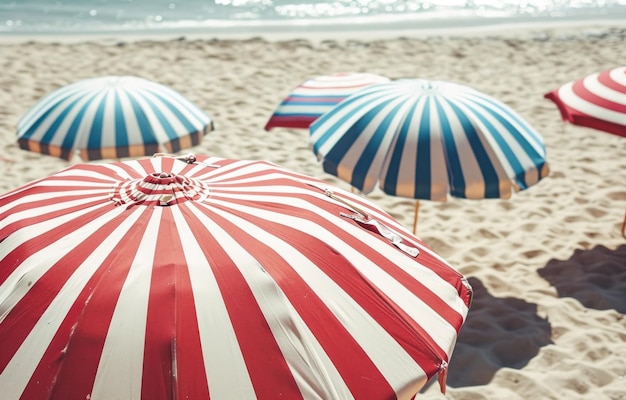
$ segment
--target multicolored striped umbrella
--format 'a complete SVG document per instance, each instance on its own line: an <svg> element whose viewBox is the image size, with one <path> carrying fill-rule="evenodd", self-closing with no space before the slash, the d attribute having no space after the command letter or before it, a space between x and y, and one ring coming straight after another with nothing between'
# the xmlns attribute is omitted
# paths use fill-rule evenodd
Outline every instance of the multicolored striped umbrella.
<svg viewBox="0 0 626 400"><path fill-rule="evenodd" d="M626 65L590 75L581 79L569 82L557 89L545 94L544 97L554 102L558 107L563 120L578 125L588 127L621 136L626 138Z"/></svg>
<svg viewBox="0 0 626 400"><path fill-rule="evenodd" d="M377 206L353 194L264 161L243 161L190 155L182 158L158 157L105 164L78 164L0 196L0 392L5 399L257 399L409 399L436 373L442 383L456 339L468 311L472 291L465 278Z"/></svg>
<svg viewBox="0 0 626 400"><path fill-rule="evenodd" d="M365 193L371 192L378 184L385 193L408 198L445 201L448 195L468 199L510 198L511 192L526 189L548 174L548 166L542 137L519 115L503 103L469 87L449 82L418 79L402 79L365 88L347 98L312 124L310 128L313 149L323 164L324 171L340 178Z"/></svg>
<svg viewBox="0 0 626 400"><path fill-rule="evenodd" d="M367 86L390 81L387 77L369 73L336 73L329 75L319 76L305 81L295 88L281 103L276 109L265 126L265 131L277 127L308 129L311 123L330 110L337 104L353 93Z"/></svg>
<svg viewBox="0 0 626 400"><path fill-rule="evenodd" d="M210 117L176 91L160 84L142 78L130 76L104 76L79 81L56 90L40 100L19 120L17 133L19 146L23 149L71 160L76 149L83 160L114 159L146 156L162 151L173 153L199 144L205 134L214 129Z"/></svg>

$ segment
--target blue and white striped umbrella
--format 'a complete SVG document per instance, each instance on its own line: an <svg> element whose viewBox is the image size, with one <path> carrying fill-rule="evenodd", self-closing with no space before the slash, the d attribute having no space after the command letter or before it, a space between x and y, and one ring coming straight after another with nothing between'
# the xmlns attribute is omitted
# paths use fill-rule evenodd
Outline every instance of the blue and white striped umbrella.
<svg viewBox="0 0 626 400"><path fill-rule="evenodd" d="M448 195L461 198L479 199L488 198L510 198L512 191L524 190L549 174L543 140L539 133L517 113L501 102L472 88L449 82L418 79L403 79L369 86L353 94L317 120L310 127L312 145L326 172L336 176L365 193L371 192L377 185L387 194L409 198L445 201Z"/></svg>
<svg viewBox="0 0 626 400"><path fill-rule="evenodd" d="M177 92L165 86L142 78L130 76L105 76L79 81L56 90L40 100L18 121L17 132L19 146L23 149L59 157L69 161L76 149L83 160L114 159L145 156L160 152L174 153L199 144L205 134L213 130L212 120L208 115Z"/></svg>

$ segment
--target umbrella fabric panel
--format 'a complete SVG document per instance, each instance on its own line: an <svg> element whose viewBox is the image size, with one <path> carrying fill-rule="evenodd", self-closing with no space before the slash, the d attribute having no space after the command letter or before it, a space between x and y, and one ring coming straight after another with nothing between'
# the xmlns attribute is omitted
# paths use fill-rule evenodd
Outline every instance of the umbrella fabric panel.
<svg viewBox="0 0 626 400"><path fill-rule="evenodd" d="M78 149L82 158L86 160L109 158L134 157L149 155L162 150L173 152L199 144L203 136L212 129L212 122L208 116L178 93L167 87L141 78L106 76L77 82L56 90L41 100L21 118L18 124L18 141L21 148L69 159L74 149Z"/></svg>
<svg viewBox="0 0 626 400"><path fill-rule="evenodd" d="M618 67L612 69L592 74L584 78L569 82L557 89L546 94L545 97L552 101L558 106L563 120L579 125L597 129L621 136L626 137L626 67Z"/></svg>
<svg viewBox="0 0 626 400"><path fill-rule="evenodd" d="M265 129L269 130L276 127L296 128L305 129L314 121L326 112L330 111L333 107L351 94L367 86L374 84L388 82L388 78L379 75L368 73L338 73L334 74L319 76L308 80L299 85L279 104L266 124Z"/></svg>
<svg viewBox="0 0 626 400"><path fill-rule="evenodd" d="M406 255L386 239L341 214L355 212L318 189L325 183L265 163L207 159L210 167L157 158L127 163L75 166L54 177L9 193L0 198L0 263L1 335L4 344L0 352L0 388L6 393L61 398L76 394L94 397L166 398L170 395L221 398L275 398L280 391L287 398L357 398L374 393L387 397L408 398L446 363L468 308L470 291L459 274L381 210L344 190L340 195L399 234L402 241L421 250L416 258ZM188 179L162 178L186 193L175 204L161 201L168 187L145 178L165 169ZM114 192L133 190L141 195L108 194ZM71 193L77 194L81 201L68 201Z"/></svg>
<svg viewBox="0 0 626 400"><path fill-rule="evenodd" d="M444 201L449 193L453 196L467 198L506 198L515 190L525 189L547 175L548 171L545 161L545 150L540 135L510 108L490 97L470 88L447 82L416 80L399 80L387 84L373 85L351 96L334 109L317 120L311 127L311 140L315 151L322 160L325 171L339 177L365 193L371 192L379 181L383 191L389 194L403 197Z"/></svg>

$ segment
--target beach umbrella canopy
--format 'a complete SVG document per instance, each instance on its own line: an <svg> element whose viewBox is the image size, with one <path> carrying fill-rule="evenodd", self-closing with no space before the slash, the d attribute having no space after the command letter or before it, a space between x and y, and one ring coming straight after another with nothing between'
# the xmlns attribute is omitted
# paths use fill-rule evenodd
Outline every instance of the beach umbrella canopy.
<svg viewBox="0 0 626 400"><path fill-rule="evenodd" d="M349 72L350 73L338 73L320 76L307 80L296 87L280 104L273 113L265 126L265 131L276 127L308 129L311 123L351 94L367 86L391 81L387 78L378 74Z"/></svg>
<svg viewBox="0 0 626 400"><path fill-rule="evenodd" d="M357 195L264 161L248 161L189 155L177 158L167 156L98 164L77 164L0 196L0 390L3 398L160 399L295 399L410 398L436 373L441 383L471 299L471 288L463 276L381 209Z"/></svg>
<svg viewBox="0 0 626 400"><path fill-rule="evenodd" d="M591 74L583 78L566 83L559 88L545 94L544 97L554 102L560 111L563 121L568 121L573 124L588 127L621 136L626 138L626 66L622 66L600 72Z"/></svg>
<svg viewBox="0 0 626 400"><path fill-rule="evenodd" d="M548 166L542 137L518 114L500 101L469 87L451 82L419 79L403 79L382 84L373 85L356 92L313 123L310 128L312 148L322 162L324 171L340 178L366 194L378 186L389 195L446 202L448 195L468 199L509 198L512 192L526 189L548 174Z"/></svg>
<svg viewBox="0 0 626 400"><path fill-rule="evenodd" d="M213 129L212 119L208 115L176 91L158 83L134 76L104 76L79 81L57 89L40 100L20 118L17 128L18 143L21 148L70 160L76 149L83 160L114 159L151 155L157 152L176 152L199 144L205 134Z"/></svg>

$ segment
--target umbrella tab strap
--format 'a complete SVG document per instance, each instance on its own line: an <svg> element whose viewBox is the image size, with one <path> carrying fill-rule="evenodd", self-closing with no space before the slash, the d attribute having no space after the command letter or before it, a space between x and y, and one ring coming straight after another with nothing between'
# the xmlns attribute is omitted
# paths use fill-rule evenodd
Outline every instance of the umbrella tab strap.
<svg viewBox="0 0 626 400"><path fill-rule="evenodd" d="M446 391L446 383L448 368L448 364L447 362L442 360L441 364L439 368L438 376L438 380L440 388L441 393L445 395Z"/></svg>
<svg viewBox="0 0 626 400"><path fill-rule="evenodd" d="M417 257L420 251L416 248L405 244L400 236L392 231L383 224L376 220L371 218L365 219L358 214L349 214L341 212L340 215L344 217L352 219L359 224L369 230L379 234L383 237L387 239L400 250L413 257Z"/></svg>

